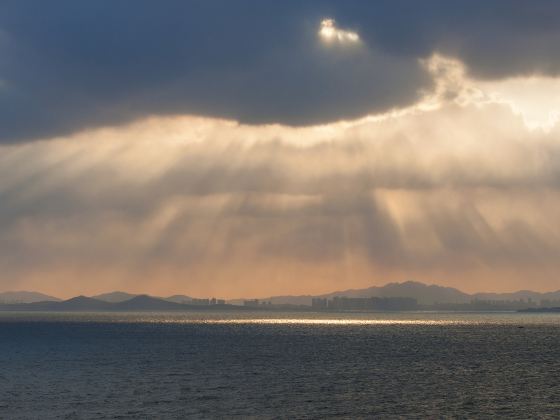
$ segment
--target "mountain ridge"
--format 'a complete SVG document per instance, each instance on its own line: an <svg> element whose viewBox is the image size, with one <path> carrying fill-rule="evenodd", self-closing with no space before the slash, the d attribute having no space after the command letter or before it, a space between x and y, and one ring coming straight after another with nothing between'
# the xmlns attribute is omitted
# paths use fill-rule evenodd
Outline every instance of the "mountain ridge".
<svg viewBox="0 0 560 420"><path fill-rule="evenodd" d="M349 289L316 295L292 295L272 296L260 300L270 301L274 304L287 304L310 305L313 298L332 298L336 296L357 297L409 297L417 299L418 303L429 305L439 303L468 303L474 300L517 300L530 298L534 300L560 300L560 290L545 292L536 292L528 290L521 290L513 292L496 293L492 292L479 292L470 294L452 287L424 283L416 281L390 282L382 286L375 286L359 289ZM242 302L243 298L229 301L237 303Z"/></svg>
<svg viewBox="0 0 560 420"><path fill-rule="evenodd" d="M38 292L30 291L7 291L5 292L0 292L0 303L28 303L44 301L61 301L59 298Z"/></svg>
<svg viewBox="0 0 560 420"><path fill-rule="evenodd" d="M409 297L417 299L418 303L429 305L439 303L468 303L474 300L495 300L499 301L510 300L530 299L536 301L545 300L560 301L560 290L545 292L537 292L529 290L520 290L513 292L480 292L469 294L456 288L434 284L427 284L417 281L390 282L382 286L374 286L358 289L349 289L314 295L285 295L273 296L259 299L277 304L310 305L313 298L332 298L336 296L357 297ZM141 296L146 296L173 304L189 305L192 298L185 295L174 295L167 297L160 297L143 294L134 294L121 291L116 291L95 295L88 298L107 303L122 303ZM35 292L19 291L21 292L8 292L0 293L0 304L13 303L66 302L54 297ZM20 297L29 296L29 301L21 300L3 301L2 296L10 296L15 294ZM241 305L246 299L230 299L227 303ZM86 296L77 296L82 298Z"/></svg>
<svg viewBox="0 0 560 420"><path fill-rule="evenodd" d="M125 301L119 302L108 302L93 298L81 295L62 301L47 301L27 303L4 304L0 304L0 311L28 311L35 312L39 311L56 312L91 312L102 311L113 312L172 311L199 310L216 309L225 309L244 310L248 308L224 304L209 305L207 306L183 304L167 301L167 300L146 295L139 295Z"/></svg>
<svg viewBox="0 0 560 420"><path fill-rule="evenodd" d="M92 298L103 301L111 303L116 303L128 300L138 296L138 294L132 294L127 292L119 291L112 291L114 292L103 293L92 296Z"/></svg>

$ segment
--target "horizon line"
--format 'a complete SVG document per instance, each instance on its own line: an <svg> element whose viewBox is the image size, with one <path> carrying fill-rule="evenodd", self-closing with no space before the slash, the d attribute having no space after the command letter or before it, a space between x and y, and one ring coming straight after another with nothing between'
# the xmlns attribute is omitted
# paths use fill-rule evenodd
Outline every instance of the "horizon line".
<svg viewBox="0 0 560 420"><path fill-rule="evenodd" d="M560 292L560 289L541 291L526 289L519 289L511 291L487 291L467 292L455 287L442 285L434 283L426 283L414 280L406 280L401 282L398 281L388 282L382 285L374 285L361 288L353 288L328 292L312 294L277 294L264 297L248 297L250 296L227 298L219 295L193 296L187 293L176 293L161 295L156 295L145 292L136 292L120 290L115 290L90 294L79 293L66 298L62 298L51 293L43 292L36 290L8 290L0 291L0 294L9 293L38 293L52 297L63 301L81 296L94 298L101 295L120 293L137 296L143 295L153 297L166 299L175 296L184 296L193 299L209 299L213 298L220 299L225 299L226 301L241 300L250 300L255 299L260 300L264 300L281 297L319 297L336 293L341 293L357 291L373 288L383 288L390 285L402 285L408 283L413 283L422 285L428 287L437 287L447 289L452 289L467 295L488 294L514 294L524 292L543 294Z"/></svg>

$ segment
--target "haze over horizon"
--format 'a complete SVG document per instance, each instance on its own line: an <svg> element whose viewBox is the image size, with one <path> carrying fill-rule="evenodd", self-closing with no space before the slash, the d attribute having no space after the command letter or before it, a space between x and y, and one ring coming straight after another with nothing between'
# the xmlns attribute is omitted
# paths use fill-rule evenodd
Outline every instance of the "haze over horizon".
<svg viewBox="0 0 560 420"><path fill-rule="evenodd" d="M423 2L421 6L404 1L369 2L363 1L184 1L119 3L59 1L39 8L34 2L6 0L0 4L0 290L34 290L61 298L123 290L161 296L177 294L231 298L315 294L415 279L468 292L554 291L560 289L560 106L559 3L551 1Z"/></svg>

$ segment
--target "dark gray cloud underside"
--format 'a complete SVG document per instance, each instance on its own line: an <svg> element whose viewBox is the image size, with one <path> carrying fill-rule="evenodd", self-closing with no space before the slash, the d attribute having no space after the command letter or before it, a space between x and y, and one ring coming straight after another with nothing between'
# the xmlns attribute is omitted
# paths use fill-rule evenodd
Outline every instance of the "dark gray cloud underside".
<svg viewBox="0 0 560 420"><path fill-rule="evenodd" d="M123 122L150 114L190 113L232 118L251 123L276 122L299 125L351 118L412 103L421 89L430 88L430 79L417 61L437 51L459 57L476 77L495 78L532 73L558 74L560 59L558 54L560 2L499 0L481 2L463 1L306 1L247 0L229 1L110 1L80 2L64 0L50 2L5 0L0 5L0 142L14 142L63 134L88 127ZM324 17L335 17L340 26L358 31L364 43L363 49L322 48L317 42L316 33L319 22Z"/></svg>

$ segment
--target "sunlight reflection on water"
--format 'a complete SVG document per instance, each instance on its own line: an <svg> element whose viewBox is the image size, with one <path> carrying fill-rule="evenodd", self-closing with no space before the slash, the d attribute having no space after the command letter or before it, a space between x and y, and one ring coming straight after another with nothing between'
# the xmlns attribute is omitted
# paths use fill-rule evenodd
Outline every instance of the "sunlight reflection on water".
<svg viewBox="0 0 560 420"><path fill-rule="evenodd" d="M62 313L0 312L0 322L23 322L118 323L173 324L196 325L263 325L338 326L381 326L385 325L404 326L410 326L495 325L543 325L560 326L560 316L556 314L490 313L452 313L418 312L368 313L306 313L286 312L264 313L247 312L243 313L219 312L174 312L144 312L128 313L108 312L88 313L72 312Z"/></svg>
<svg viewBox="0 0 560 420"><path fill-rule="evenodd" d="M281 325L445 325L472 324L472 322L455 320L409 320L387 319L305 319L299 318L285 319L281 318L275 319L262 318L260 319L235 319L207 320L203 319L199 320L187 320L182 322L187 323L220 324L233 324L240 325L253 324L264 325L268 324ZM167 322L177 322L176 320L164 321Z"/></svg>
<svg viewBox="0 0 560 420"><path fill-rule="evenodd" d="M279 417L295 418L558 418L560 387L560 314L395 312L391 313L265 312L197 312L186 313L155 312L131 313L0 313L0 419L51 418L275 418Z"/></svg>

